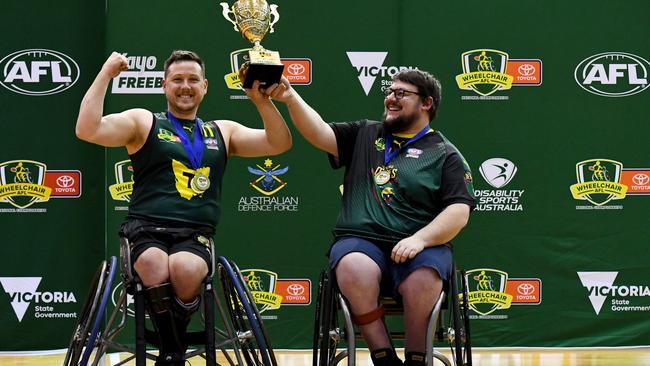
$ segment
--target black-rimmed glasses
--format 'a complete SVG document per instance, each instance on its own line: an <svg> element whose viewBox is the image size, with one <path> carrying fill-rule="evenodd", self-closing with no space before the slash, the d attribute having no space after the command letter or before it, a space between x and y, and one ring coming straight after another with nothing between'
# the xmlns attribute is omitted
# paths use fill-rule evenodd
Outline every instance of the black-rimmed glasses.
<svg viewBox="0 0 650 366"><path fill-rule="evenodd" d="M386 99L387 98L392 94L394 93L395 99L399 100L403 98L407 93L419 95L421 95L420 93L403 89L395 89L385 88L383 92L384 95Z"/></svg>

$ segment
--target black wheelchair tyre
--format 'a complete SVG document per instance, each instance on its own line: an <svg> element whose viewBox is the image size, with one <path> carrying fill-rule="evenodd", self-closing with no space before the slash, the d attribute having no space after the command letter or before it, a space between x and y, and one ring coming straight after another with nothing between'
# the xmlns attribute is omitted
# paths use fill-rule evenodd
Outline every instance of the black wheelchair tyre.
<svg viewBox="0 0 650 366"><path fill-rule="evenodd" d="M102 293L104 289L104 284L106 277L107 262L103 261L98 268L93 277L90 290L85 300L73 332L64 361L64 366L77 366L81 357L89 336L89 329L96 310L98 308Z"/></svg>
<svg viewBox="0 0 650 366"><path fill-rule="evenodd" d="M233 263L223 257L219 257L218 262L219 276L221 283L227 309L230 316L233 328L236 332L241 333L252 332L253 337L248 337L240 342L240 346L244 360L248 366L277 366L274 355L267 344L268 339L261 323L261 317L254 303L253 298L244 281L239 270L233 269Z"/></svg>
<svg viewBox="0 0 650 366"><path fill-rule="evenodd" d="M453 296L452 303L452 328L454 332L454 339L452 345L452 351L454 362L456 366L472 366L470 329L469 324L469 312L467 284L464 271L454 271L455 275L451 283L451 292ZM458 288L458 281L460 278L460 288Z"/></svg>
<svg viewBox="0 0 650 366"><path fill-rule="evenodd" d="M336 355L339 340L330 336L330 330L337 329L338 323L338 306L333 288L329 281L333 280L329 276L327 270L324 270L320 276L318 293L313 346L313 366L328 366L332 364Z"/></svg>

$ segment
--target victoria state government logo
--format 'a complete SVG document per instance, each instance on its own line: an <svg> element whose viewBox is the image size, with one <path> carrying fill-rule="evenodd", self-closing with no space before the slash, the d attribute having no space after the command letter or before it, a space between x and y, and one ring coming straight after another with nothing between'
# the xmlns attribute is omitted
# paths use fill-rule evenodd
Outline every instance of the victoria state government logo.
<svg viewBox="0 0 650 366"><path fill-rule="evenodd" d="M0 164L0 202L5 202L10 204L19 209L24 209L36 203L49 201L53 189L44 185L47 168L45 164L36 161L26 160L16 160L5 162Z"/></svg>
<svg viewBox="0 0 650 366"><path fill-rule="evenodd" d="M622 163L613 160L605 159L591 159L580 162L576 164L576 173L577 183L570 186L571 193L574 199L588 201L597 207L606 208L622 208L622 206L603 206L610 201L624 199L628 188L627 185L620 183L623 169ZM595 208L592 206L579 206L576 208Z"/></svg>

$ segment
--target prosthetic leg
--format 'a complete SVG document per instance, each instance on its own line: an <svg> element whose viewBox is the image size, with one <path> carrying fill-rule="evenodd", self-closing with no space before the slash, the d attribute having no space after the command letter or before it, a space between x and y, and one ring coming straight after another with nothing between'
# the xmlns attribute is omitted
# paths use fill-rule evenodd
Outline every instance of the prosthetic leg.
<svg viewBox="0 0 650 366"><path fill-rule="evenodd" d="M192 304L184 304L174 296L174 292L170 283L163 284L151 287L145 290L147 308L160 342L159 353L156 362L156 366L181 366L185 365L184 356L188 345L185 339L186 330L191 318L192 313L198 309L199 303L199 297Z"/></svg>

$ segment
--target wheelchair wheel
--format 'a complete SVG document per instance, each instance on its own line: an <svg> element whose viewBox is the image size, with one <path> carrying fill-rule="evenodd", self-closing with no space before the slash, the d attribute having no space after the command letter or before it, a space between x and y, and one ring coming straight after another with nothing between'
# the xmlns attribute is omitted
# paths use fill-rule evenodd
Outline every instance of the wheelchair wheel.
<svg viewBox="0 0 650 366"><path fill-rule="evenodd" d="M91 323L101 306L101 301L108 288L110 293L110 287L106 287L106 281L109 274L107 261L103 261L98 268L93 277L90 290L80 313L72 335L64 361L64 366L70 366L85 365L85 363L80 363L80 360L85 353L84 350L90 350L88 353L92 352L93 346L88 347Z"/></svg>
<svg viewBox="0 0 650 366"><path fill-rule="evenodd" d="M452 314L453 343L452 352L454 360L456 366L472 366L471 345L469 318L468 294L467 283L464 271L454 271L455 274L451 282ZM460 279L460 290L457 286Z"/></svg>
<svg viewBox="0 0 650 366"><path fill-rule="evenodd" d="M315 320L314 325L313 348L313 353L312 358L313 366L329 366L338 363L337 352L337 345L343 338L341 331L343 327L339 327L338 322L338 306L337 299L333 290L333 285L328 275L328 270L324 270L320 274L318 291L317 296Z"/></svg>
<svg viewBox="0 0 650 366"><path fill-rule="evenodd" d="M218 258L219 275L227 309L230 316L234 331L238 334L240 346L243 358L247 365L252 366L277 366L276 360L268 342L268 338L261 322L261 318L253 300L252 295L245 284L243 278L235 264L222 257Z"/></svg>

